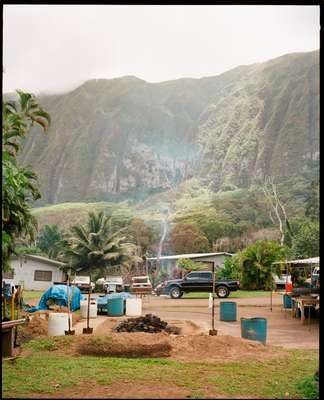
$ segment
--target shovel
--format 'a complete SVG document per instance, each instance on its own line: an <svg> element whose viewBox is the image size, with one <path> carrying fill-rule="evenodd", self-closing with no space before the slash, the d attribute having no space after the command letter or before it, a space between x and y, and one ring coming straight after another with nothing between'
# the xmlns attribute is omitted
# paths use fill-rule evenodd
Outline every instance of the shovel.
<svg viewBox="0 0 324 400"><path fill-rule="evenodd" d="M92 334L94 329L89 327L89 322L90 306L90 299L91 287L89 287L88 298L88 302L87 319L87 327L85 328L83 328L83 334Z"/></svg>
<svg viewBox="0 0 324 400"><path fill-rule="evenodd" d="M70 286L70 282L69 280L67 288L68 294L68 330L65 330L65 335L75 335L75 330L71 330L71 326L70 311L70 290L69 292ZM73 291L74 287L72 287L72 299L73 297Z"/></svg>

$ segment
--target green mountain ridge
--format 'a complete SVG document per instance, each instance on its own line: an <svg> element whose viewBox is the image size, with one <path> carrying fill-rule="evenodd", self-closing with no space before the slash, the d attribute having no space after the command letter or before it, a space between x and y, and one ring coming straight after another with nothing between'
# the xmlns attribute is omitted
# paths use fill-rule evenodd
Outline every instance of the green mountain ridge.
<svg viewBox="0 0 324 400"><path fill-rule="evenodd" d="M26 138L20 160L25 165L30 165L39 176L40 188L43 195L42 204L55 204L65 202L142 200L166 191L175 191L181 183L194 179L214 191L248 187L252 184L262 181L268 175L278 178L298 177L307 163L319 158L319 51L304 53L293 53L262 63L238 67L217 76L197 79L187 78L158 83L150 83L132 76L112 79L94 79L67 93L39 97L40 103L51 114L52 124L47 136L35 127Z"/></svg>

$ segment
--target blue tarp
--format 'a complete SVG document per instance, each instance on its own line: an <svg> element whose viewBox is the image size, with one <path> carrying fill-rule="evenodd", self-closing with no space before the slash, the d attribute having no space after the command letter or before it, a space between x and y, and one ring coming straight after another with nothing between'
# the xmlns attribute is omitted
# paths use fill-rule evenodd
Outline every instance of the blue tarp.
<svg viewBox="0 0 324 400"><path fill-rule="evenodd" d="M53 300L55 304L60 306L67 307L68 303L67 286L65 285L54 285L47 290L42 296L39 302L38 306L27 309L28 312L33 312L41 310L45 310L49 308L47 304L46 304L49 299ZM80 300L82 299L82 295L80 291L77 287L74 287L73 294L73 299L72 296L72 287L69 287L70 299L70 311L77 311L80 307Z"/></svg>

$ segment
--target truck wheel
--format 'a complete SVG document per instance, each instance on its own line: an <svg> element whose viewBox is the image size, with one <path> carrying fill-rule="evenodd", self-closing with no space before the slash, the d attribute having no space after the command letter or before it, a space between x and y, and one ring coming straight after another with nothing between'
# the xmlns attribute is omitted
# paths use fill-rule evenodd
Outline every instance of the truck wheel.
<svg viewBox="0 0 324 400"><path fill-rule="evenodd" d="M225 298L229 296L229 289L225 286L220 286L216 288L216 293L217 297L221 298Z"/></svg>
<svg viewBox="0 0 324 400"><path fill-rule="evenodd" d="M179 287L175 287L170 290L170 297L174 299L178 299L181 298L182 294L183 294L180 289Z"/></svg>

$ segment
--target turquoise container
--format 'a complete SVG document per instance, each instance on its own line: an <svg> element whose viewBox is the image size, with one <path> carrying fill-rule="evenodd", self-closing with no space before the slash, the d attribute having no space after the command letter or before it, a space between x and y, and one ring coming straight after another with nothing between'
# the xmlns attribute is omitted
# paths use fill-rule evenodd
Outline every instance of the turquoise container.
<svg viewBox="0 0 324 400"><path fill-rule="evenodd" d="M291 309L292 307L292 301L291 297L287 294L284 294L283 297L283 302L284 308Z"/></svg>
<svg viewBox="0 0 324 400"><path fill-rule="evenodd" d="M241 337L246 339L258 341L263 342L261 343L266 344L267 328L267 320L264 318L241 318Z"/></svg>
<svg viewBox="0 0 324 400"><path fill-rule="evenodd" d="M124 315L124 302L123 298L119 297L121 298L114 298L108 299L107 306L107 314L110 316L120 316Z"/></svg>
<svg viewBox="0 0 324 400"><path fill-rule="evenodd" d="M220 304L220 320L223 321L236 321L237 319L237 306L236 302L228 301L221 301Z"/></svg>

